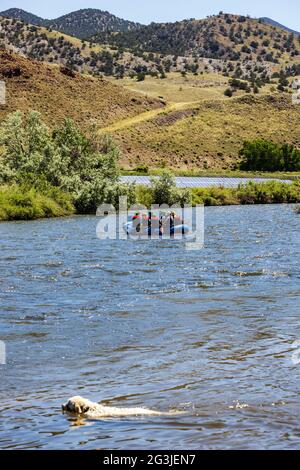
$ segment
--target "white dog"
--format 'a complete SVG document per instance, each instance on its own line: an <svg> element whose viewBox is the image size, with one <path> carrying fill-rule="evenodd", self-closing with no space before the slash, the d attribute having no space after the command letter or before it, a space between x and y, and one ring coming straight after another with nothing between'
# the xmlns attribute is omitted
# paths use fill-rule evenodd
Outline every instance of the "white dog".
<svg viewBox="0 0 300 470"><path fill-rule="evenodd" d="M68 400L66 404L62 405L62 411L80 416L87 418L98 418L117 417L140 416L154 416L171 415L175 413L162 413L147 409L141 408L121 408L109 407L101 405L97 403L92 402L79 396L77 396Z"/></svg>

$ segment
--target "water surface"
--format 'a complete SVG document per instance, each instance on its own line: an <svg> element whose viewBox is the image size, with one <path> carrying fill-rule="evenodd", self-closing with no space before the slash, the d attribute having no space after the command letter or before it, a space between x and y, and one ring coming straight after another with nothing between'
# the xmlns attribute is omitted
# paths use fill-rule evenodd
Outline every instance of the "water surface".
<svg viewBox="0 0 300 470"><path fill-rule="evenodd" d="M293 363L293 341L300 340L299 265L300 241L299 237L300 217L295 215L293 206L270 206L206 208L206 244L204 250L193 252L186 251L182 242L169 241L149 242L100 241L95 237L96 217L81 217L0 224L0 339L7 345L7 365L0 365L0 449L158 449L162 448L183 449L295 449L300 447L300 366ZM61 415L60 404L75 393L114 406L143 406L163 411L172 409L185 410L185 415L169 417L114 419L99 421L78 421Z"/></svg>

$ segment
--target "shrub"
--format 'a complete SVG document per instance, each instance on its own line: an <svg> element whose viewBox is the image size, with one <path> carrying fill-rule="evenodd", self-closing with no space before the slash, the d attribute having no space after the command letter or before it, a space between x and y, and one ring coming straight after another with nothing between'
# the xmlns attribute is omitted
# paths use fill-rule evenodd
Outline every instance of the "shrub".
<svg viewBox="0 0 300 470"><path fill-rule="evenodd" d="M243 205L260 204L287 203L295 203L300 202L300 185L297 181L291 184L274 181L260 183L250 182L246 184L242 184L237 188L213 188L192 188L192 199L193 205L199 204L203 204L206 206L229 205L239 204Z"/></svg>
<svg viewBox="0 0 300 470"><path fill-rule="evenodd" d="M74 207L69 196L57 188L48 188L47 192L43 193L34 188L29 188L26 186L11 185L13 186L4 186L0 187L0 220L28 220L47 217L55 217L69 215L74 212Z"/></svg>
<svg viewBox="0 0 300 470"><path fill-rule="evenodd" d="M191 194L189 190L181 190L177 188L175 179L173 175L169 172L165 170L159 177L151 179L151 185L152 197L153 203L161 205L166 204L170 206L178 204L178 205L182 206L185 204L191 204Z"/></svg>
<svg viewBox="0 0 300 470"><path fill-rule="evenodd" d="M150 186L138 185L136 188L136 193L137 203L142 205L148 208L150 208L153 203L153 194L151 188L148 187Z"/></svg>
<svg viewBox="0 0 300 470"><path fill-rule="evenodd" d="M231 88L227 88L224 92L224 95L228 97L232 97L233 95L233 90Z"/></svg>

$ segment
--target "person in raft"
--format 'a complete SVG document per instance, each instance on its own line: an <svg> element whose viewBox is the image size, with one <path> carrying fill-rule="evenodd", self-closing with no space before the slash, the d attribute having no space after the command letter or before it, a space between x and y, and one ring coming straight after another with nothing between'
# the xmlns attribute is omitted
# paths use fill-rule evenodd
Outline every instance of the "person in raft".
<svg viewBox="0 0 300 470"><path fill-rule="evenodd" d="M148 215L144 213L140 214L139 212L136 212L132 218L133 227L138 234L141 230L141 227L146 228L148 223L149 226L149 219Z"/></svg>

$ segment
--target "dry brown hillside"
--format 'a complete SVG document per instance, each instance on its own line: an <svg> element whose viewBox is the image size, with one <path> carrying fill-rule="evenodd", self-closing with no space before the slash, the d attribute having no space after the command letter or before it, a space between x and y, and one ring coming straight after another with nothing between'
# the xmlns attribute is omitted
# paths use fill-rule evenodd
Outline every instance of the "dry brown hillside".
<svg viewBox="0 0 300 470"><path fill-rule="evenodd" d="M108 82L100 78L89 77L78 74L70 73L66 70L53 65L46 65L5 51L0 49L0 80L6 81L7 91L7 105L0 105L0 121L9 113L18 109L24 111L31 109L41 112L45 120L52 126L66 117L70 117L81 126L93 123L100 127L121 119L139 114L143 112L163 106L159 100L140 95Z"/></svg>

